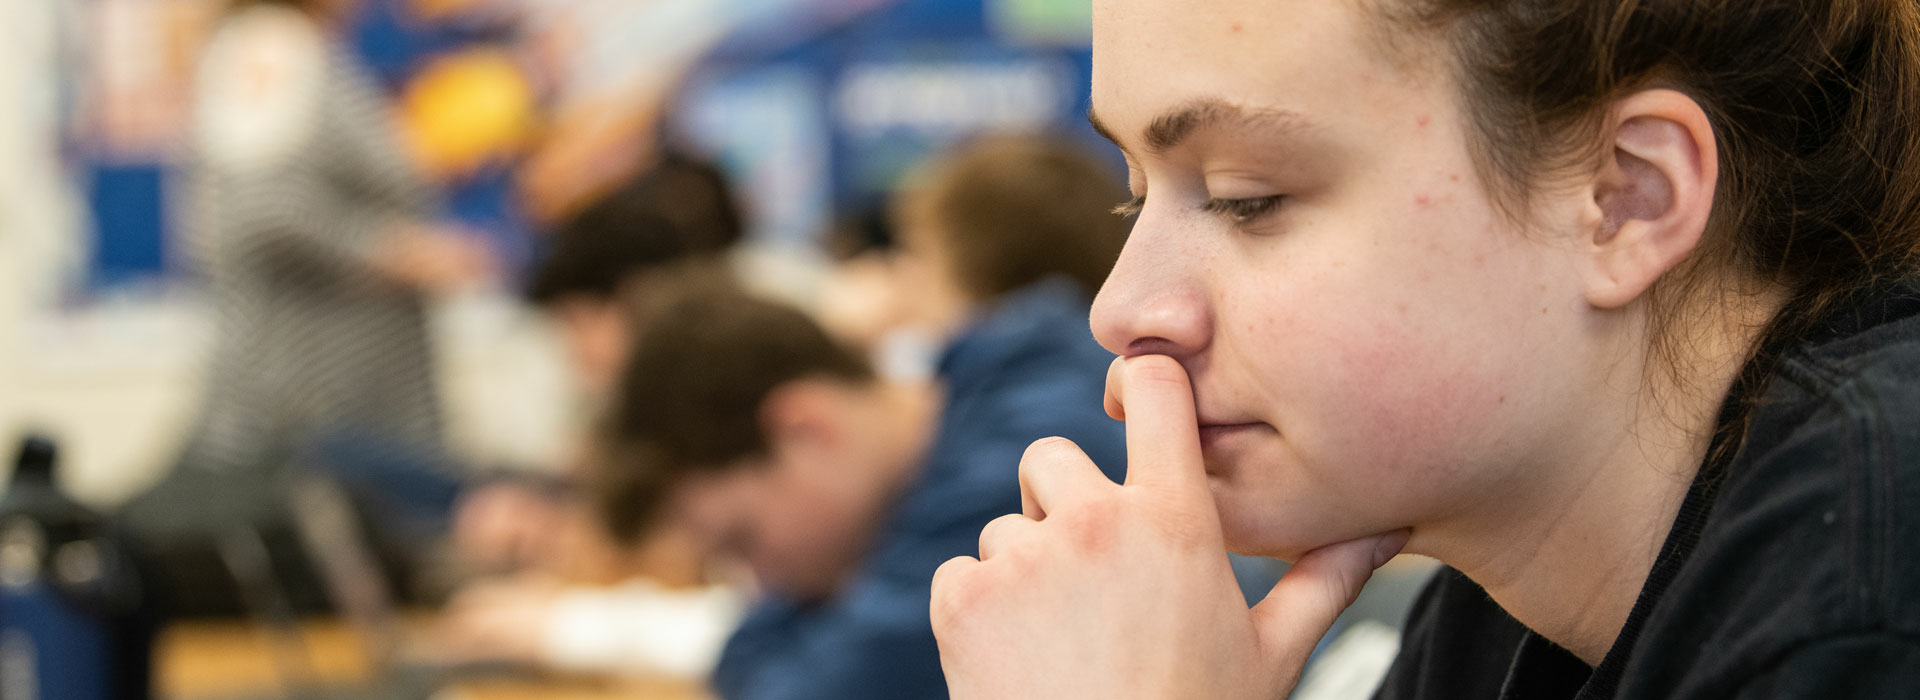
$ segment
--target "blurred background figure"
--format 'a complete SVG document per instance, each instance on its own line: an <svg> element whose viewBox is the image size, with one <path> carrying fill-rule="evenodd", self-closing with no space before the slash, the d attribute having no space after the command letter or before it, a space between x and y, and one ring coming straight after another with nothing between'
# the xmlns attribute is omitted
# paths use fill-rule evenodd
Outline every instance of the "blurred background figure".
<svg viewBox="0 0 1920 700"><path fill-rule="evenodd" d="M876 377L860 355L834 340L798 310L750 296L723 282L703 282L661 290L640 314L635 347L607 426L609 440L597 493L612 526L620 533L663 527L688 527L704 544L746 561L767 593L740 630L732 634L714 682L722 697L910 697L944 692L924 612L924 583L942 550L951 549L930 512L946 507L924 483L951 496L963 495L949 483L964 475L920 468L938 411L933 397L918 385L898 385ZM901 512L906 500L919 501L918 512Z"/></svg>
<svg viewBox="0 0 1920 700"><path fill-rule="evenodd" d="M709 550L672 523L640 530L627 529L614 538L581 492L595 466L592 445L577 445L566 474L550 479L507 479L476 489L464 499L455 524L457 543L468 561L497 576L472 583L456 594L436 634L438 656L462 661L506 661L570 671L705 678L744 605L741 588L714 579ZM554 232L552 246L531 275L526 296L558 322L581 394L581 414L596 417L612 392L636 332L630 307L647 301L648 290L672 286L653 279L690 266L728 276L728 257L744 228L734 195L723 174L711 165L669 151L649 168L582 209Z"/></svg>
<svg viewBox="0 0 1920 700"><path fill-rule="evenodd" d="M478 282L493 268L488 251L474 235L431 221L433 191L412 160L393 111L372 78L339 44L338 33L356 3L340 0L237 3L223 16L201 58L193 107L190 218L218 320L201 419L172 473L125 510L128 522L161 549L181 614L231 609L215 599L224 570L206 557L222 528L246 524L280 531L287 470L306 465L334 469L354 488L382 499L366 511L397 510L407 523L378 522L391 561L405 568L446 519L461 468L446 456L424 297ZM296 595L300 605L324 603L323 593Z"/></svg>
<svg viewBox="0 0 1920 700"><path fill-rule="evenodd" d="M485 278L492 268L487 249L465 231L431 222L433 190L407 155L446 149L407 148L394 113L366 71L339 46L335 34L355 3L345 0L241 3L224 18L202 58L191 143L197 154L188 170L195 233L221 320L203 423L182 459L183 466L229 472L262 468L287 459L326 432L340 432L416 448L437 449L442 438L424 312L424 294L447 293Z"/></svg>

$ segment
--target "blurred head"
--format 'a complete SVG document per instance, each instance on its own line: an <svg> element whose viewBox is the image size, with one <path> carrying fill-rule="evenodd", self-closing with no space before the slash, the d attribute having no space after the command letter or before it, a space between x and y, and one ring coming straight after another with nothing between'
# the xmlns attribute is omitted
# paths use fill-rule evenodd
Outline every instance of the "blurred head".
<svg viewBox="0 0 1920 700"><path fill-rule="evenodd" d="M1048 277L1063 277L1080 285L1091 296L1105 278L1126 238L1126 224L1109 212L1125 191L1104 162L1060 140L1039 136L991 136L967 143L928 162L899 197L895 213L898 242L922 318L943 326L957 314Z"/></svg>
<svg viewBox="0 0 1920 700"><path fill-rule="evenodd" d="M1092 100L1097 124L1126 152L1137 221L1092 314L1097 338L1116 354L1167 353L1193 377L1205 457L1230 546L1283 557L1356 536L1478 517L1629 443L1621 406L1659 410L1658 396L1721 392L1700 382L1711 365L1789 340L1835 298L1914 268L1920 199L1914 182L1920 66L1915 6L1906 0L1697 2L1669 0L1564 3L1515 0L1220 0L1200 6L1139 0L1097 2Z"/></svg>
<svg viewBox="0 0 1920 700"><path fill-rule="evenodd" d="M533 302L551 311L560 321L577 368L589 386L609 385L625 352L627 319L617 300L623 290L650 272L687 260L718 255L739 240L743 231L742 217L724 175L716 167L671 153L653 168L600 197L554 231L551 250L533 272L527 294Z"/></svg>
<svg viewBox="0 0 1920 700"><path fill-rule="evenodd" d="M834 341L800 311L748 296L715 281L674 281L673 288L654 290L636 318L633 347L605 423L600 495L616 535L632 536L663 517L693 531L718 551L742 557L767 587L806 599L828 596L859 561L911 465L915 464L931 420L878 381L860 356Z"/></svg>

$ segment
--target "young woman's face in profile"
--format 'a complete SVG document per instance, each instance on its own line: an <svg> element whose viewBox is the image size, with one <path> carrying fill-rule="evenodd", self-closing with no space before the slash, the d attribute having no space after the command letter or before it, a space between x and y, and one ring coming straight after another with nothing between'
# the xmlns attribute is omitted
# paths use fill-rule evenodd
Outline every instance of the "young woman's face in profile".
<svg viewBox="0 0 1920 700"><path fill-rule="evenodd" d="M1552 479L1556 431L1580 420L1577 397L1615 385L1631 391L1633 378L1606 378L1604 364L1622 350L1593 347L1574 266L1579 210L1568 196L1538 196L1524 225L1498 213L1469 153L1467 118L1440 46L1412 47L1417 38L1392 35L1358 3L1317 0L1219 0L1201 3L1101 0L1095 7L1093 102L1096 119L1126 153L1133 194L1144 201L1126 249L1096 303L1092 318L1099 341L1119 354L1164 353L1181 361L1193 380L1204 454L1230 546L1239 551L1291 557L1317 546L1390 529L1480 515L1535 479Z"/></svg>

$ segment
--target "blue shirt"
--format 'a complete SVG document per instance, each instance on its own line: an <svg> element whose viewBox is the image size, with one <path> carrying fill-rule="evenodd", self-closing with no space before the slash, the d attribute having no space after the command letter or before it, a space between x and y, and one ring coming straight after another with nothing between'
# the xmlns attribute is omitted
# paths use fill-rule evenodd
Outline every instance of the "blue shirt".
<svg viewBox="0 0 1920 700"><path fill-rule="evenodd" d="M1088 326L1088 299L1075 284L1050 279L1012 293L978 317L942 354L937 370L947 394L938 429L922 468L898 501L857 575L831 600L807 606L776 598L757 604L727 645L714 678L714 689L726 700L861 700L946 698L947 692L928 613L932 575L939 565L956 556L976 555L980 531L992 518L1022 510L1017 467L1026 447L1037 439L1062 435L1076 442L1110 477L1120 481L1124 464L1124 427L1103 413L1106 370L1114 357L1094 342Z"/></svg>

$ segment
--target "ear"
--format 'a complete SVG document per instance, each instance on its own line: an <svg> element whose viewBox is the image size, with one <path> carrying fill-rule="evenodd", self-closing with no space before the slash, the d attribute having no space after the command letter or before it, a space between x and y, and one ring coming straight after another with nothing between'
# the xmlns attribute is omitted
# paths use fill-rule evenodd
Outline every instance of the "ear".
<svg viewBox="0 0 1920 700"><path fill-rule="evenodd" d="M790 381L774 388L761 403L759 421L771 452L778 455L799 450L816 450L837 445L841 438L841 415L843 411L836 400L836 389L826 380L803 379Z"/></svg>
<svg viewBox="0 0 1920 700"><path fill-rule="evenodd" d="M1668 88L1638 92L1615 103L1606 130L1610 142L1597 172L1593 194L1601 222L1589 243L1590 268L1586 285L1586 301L1598 308L1621 308L1643 295L1652 284L1694 250L1705 231L1712 208L1718 175L1716 140L1704 111L1692 98Z"/></svg>

